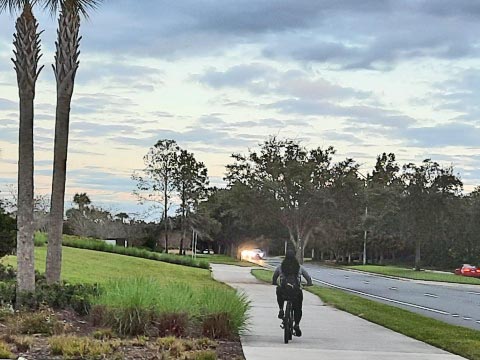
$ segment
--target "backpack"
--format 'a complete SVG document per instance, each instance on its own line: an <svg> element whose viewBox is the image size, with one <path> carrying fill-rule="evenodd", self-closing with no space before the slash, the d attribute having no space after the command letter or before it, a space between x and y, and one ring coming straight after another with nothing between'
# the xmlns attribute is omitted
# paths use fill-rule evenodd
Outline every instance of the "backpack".
<svg viewBox="0 0 480 360"><path fill-rule="evenodd" d="M285 293L287 297L295 296L295 295L300 287L300 283L298 275L289 275L283 277L281 282L281 286L284 290Z"/></svg>

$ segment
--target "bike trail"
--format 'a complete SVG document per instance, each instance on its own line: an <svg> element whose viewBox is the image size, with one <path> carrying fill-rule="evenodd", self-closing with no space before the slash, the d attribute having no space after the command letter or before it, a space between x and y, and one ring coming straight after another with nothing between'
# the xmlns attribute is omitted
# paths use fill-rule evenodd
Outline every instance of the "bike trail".
<svg viewBox="0 0 480 360"><path fill-rule="evenodd" d="M281 320L277 319L278 309L276 302L275 287L259 281L250 274L251 269L237 266L212 264L213 277L217 280L225 283L245 293L251 302L249 329L241 337L243 349L246 360L317 360L321 359L336 360L385 360L459 360L464 358L449 353L392 331L352 315L324 305L317 296L304 291L303 318L301 325L303 336L299 338L295 337L286 345L283 341L283 331L280 327Z"/></svg>

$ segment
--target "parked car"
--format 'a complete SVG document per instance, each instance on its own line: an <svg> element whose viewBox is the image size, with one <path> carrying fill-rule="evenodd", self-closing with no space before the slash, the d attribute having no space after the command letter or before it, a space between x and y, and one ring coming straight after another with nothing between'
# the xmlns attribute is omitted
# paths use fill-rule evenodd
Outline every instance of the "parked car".
<svg viewBox="0 0 480 360"><path fill-rule="evenodd" d="M458 268L455 270L455 274L458 275L466 276L471 277L476 277L480 278L480 268L478 268L469 264L462 264L464 265L460 268Z"/></svg>

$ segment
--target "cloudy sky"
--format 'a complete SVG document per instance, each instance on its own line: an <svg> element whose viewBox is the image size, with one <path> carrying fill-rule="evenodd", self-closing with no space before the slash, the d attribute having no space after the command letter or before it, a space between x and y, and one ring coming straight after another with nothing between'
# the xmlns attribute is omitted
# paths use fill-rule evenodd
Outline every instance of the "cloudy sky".
<svg viewBox="0 0 480 360"><path fill-rule="evenodd" d="M231 152L245 152L270 135L300 139L308 147L333 145L338 150L338 160L347 156L357 159L365 172L369 171L379 153L394 152L401 163L418 162L428 157L456 168L469 192L480 182L480 61L480 2L468 0L281 0L141 0L109 0L82 25L81 66L78 73L72 108L67 200L76 192L87 192L95 203L114 209L141 213L131 192L135 184L129 179L133 171L142 167L142 157L159 138L172 138L207 164L213 185L220 183ZM36 192L47 194L50 188L55 102L55 85L51 67L55 34L55 19L37 9L42 36L44 70L37 85L35 137L36 145ZM18 114L16 79L10 59L15 16L0 14L0 190L16 182Z"/></svg>

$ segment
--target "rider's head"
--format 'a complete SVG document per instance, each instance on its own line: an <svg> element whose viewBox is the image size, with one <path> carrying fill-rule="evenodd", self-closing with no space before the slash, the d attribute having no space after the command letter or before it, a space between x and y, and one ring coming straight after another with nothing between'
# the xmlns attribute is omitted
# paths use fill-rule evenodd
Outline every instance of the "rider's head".
<svg viewBox="0 0 480 360"><path fill-rule="evenodd" d="M299 271L300 267L299 263L295 256L295 252L292 250L288 250L286 253L285 258L282 263L281 268L282 268L282 272L285 276L292 275L297 275Z"/></svg>
<svg viewBox="0 0 480 360"><path fill-rule="evenodd" d="M285 259L290 259L295 258L295 252L293 250L289 249L290 250L287 250L285 257Z"/></svg>

